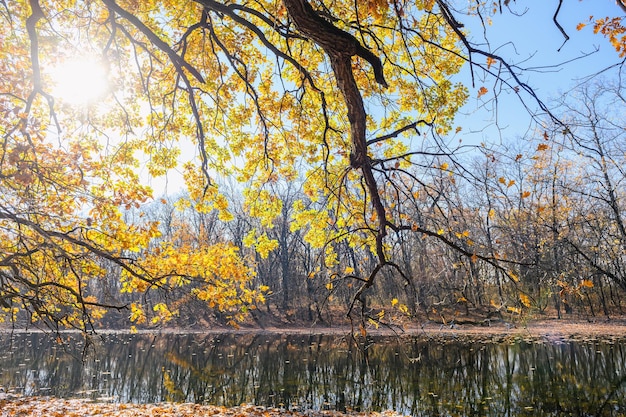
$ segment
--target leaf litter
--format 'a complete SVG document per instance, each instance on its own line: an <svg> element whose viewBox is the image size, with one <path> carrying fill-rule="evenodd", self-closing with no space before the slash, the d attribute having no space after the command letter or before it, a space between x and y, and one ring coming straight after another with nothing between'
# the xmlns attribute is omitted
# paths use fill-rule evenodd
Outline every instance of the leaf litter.
<svg viewBox="0 0 626 417"><path fill-rule="evenodd" d="M280 416L303 417L334 417L357 416L384 417L402 417L402 415L392 411L378 412L358 412L316 411L312 410L296 411L252 405L243 405L235 407L228 407L187 403L132 404L124 403L100 403L82 399L65 399L50 397L35 397L0 394L0 417L158 417L199 417L203 416L222 417L273 417Z"/></svg>

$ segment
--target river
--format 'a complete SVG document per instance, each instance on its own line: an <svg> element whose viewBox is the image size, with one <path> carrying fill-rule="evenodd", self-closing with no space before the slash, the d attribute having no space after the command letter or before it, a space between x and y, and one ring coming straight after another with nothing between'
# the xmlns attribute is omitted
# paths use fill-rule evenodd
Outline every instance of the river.
<svg viewBox="0 0 626 417"><path fill-rule="evenodd" d="M479 338L465 337L400 337L384 336L355 339L336 335L283 335L262 333L186 334L107 333L94 337L88 345L79 334L68 333L52 336L41 333L0 334L0 386L4 391L28 395L48 395L60 397L79 397L102 401L149 403L165 401L192 402L231 406L246 403L291 409L378 411L391 409L409 415L438 416L497 416L626 415L626 340L582 338L576 340L514 337Z"/></svg>

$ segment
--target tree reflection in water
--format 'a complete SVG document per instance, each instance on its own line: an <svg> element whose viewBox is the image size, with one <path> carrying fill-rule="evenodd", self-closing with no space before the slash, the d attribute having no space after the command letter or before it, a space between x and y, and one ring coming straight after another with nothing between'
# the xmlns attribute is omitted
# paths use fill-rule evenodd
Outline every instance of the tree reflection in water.
<svg viewBox="0 0 626 417"><path fill-rule="evenodd" d="M391 409L411 415L473 415L496 416L617 415L626 413L626 340L578 340L574 341L438 339L375 337L359 345L354 340L334 336L306 335L230 334L213 335L193 334L104 334L90 348L82 359L83 341L79 335L66 334L61 341L43 334L0 334L0 388L30 395L48 395L131 402L186 401L230 406L248 403L292 409L381 410Z"/></svg>

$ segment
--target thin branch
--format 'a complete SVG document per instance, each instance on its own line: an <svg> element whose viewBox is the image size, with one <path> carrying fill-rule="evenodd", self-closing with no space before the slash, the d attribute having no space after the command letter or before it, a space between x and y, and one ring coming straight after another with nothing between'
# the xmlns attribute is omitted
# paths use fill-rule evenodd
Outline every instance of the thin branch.
<svg viewBox="0 0 626 417"><path fill-rule="evenodd" d="M446 11L443 15L446 20L461 42L467 50L469 57L463 57L453 51L450 52L472 63L472 54L476 53L499 62L504 66L515 82L516 86L502 79L501 76L495 75L501 82L508 86L513 88L517 92L520 87L533 98L541 110L553 120L556 124L563 125L563 122L558 119L542 100L540 100L533 88L521 81L520 76L513 70L514 66L497 54L479 49L472 46L465 35L460 30L448 7L443 0L437 0L439 7ZM485 71L493 75L491 71L481 66ZM528 108L523 100L522 103L527 108Z"/></svg>
<svg viewBox="0 0 626 417"><path fill-rule="evenodd" d="M564 37L564 39L563 44L556 51L560 51L565 44L570 38L569 37L563 28L560 24L557 19L563 2L563 0L559 0L559 3L553 17L553 21L556 26L560 31Z"/></svg>

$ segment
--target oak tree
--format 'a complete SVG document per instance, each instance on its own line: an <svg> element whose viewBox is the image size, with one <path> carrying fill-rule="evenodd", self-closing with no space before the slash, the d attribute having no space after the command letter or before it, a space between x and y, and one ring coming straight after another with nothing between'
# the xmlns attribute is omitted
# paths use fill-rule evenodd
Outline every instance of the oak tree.
<svg viewBox="0 0 626 417"><path fill-rule="evenodd" d="M245 183L244 206L265 227L272 227L284 206L270 185L303 177L304 198L293 202L291 230L306 228L306 241L325 250L324 269L337 266L337 245L369 250L374 261L369 270L342 274L360 284L354 291L350 308L365 306L364 295L384 269L411 279L390 255L391 236L412 233L442 241L469 259L480 259L506 271L489 251L480 254L467 246L464 231L425 227L398 202L415 195L417 186L437 204L446 191L420 179L425 170L439 170L444 183L465 172L454 157L459 147L449 141L461 128L454 125L454 117L474 88L480 97L487 88L474 85L476 72L498 80L498 85L551 114L529 85L522 81L521 69L468 37L463 19L481 21L509 6L510 1L478 2L467 7L450 0L360 1L259 0L240 2L210 0L172 1L95 0L72 2L59 0L3 0L0 10L1 28L0 132L2 136L0 213L2 240L0 267L0 304L11 315L24 308L36 319L85 329L108 308L129 308L133 321L146 320L142 304L112 304L91 294L87 286L103 276L107 264L118 268L122 291L139 292L191 285L195 296L216 308L236 311L262 297L263 289L248 287L253 274L230 241L202 244L188 236L177 236L177 242L162 239L159 223L125 216L153 197L138 172L157 177L178 166L183 140L192 140L199 158L188 158L183 168L189 206L202 213L216 210L223 221L233 217L215 179L224 175ZM80 83L76 101L68 96L57 75L70 60L96 61L106 77L105 87L94 98L88 95L96 79L81 81L77 75L68 85ZM250 231L245 240L264 257L278 245L261 228ZM154 305L157 321L174 313L167 304ZM465 64L471 68L471 78L465 85L454 77ZM600 22L597 30L620 33L620 24Z"/></svg>

